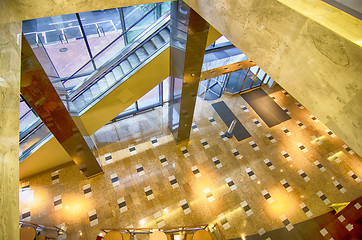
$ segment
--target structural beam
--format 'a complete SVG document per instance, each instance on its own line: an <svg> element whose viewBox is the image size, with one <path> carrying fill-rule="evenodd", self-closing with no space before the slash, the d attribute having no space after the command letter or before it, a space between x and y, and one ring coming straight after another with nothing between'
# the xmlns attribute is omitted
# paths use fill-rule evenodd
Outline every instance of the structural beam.
<svg viewBox="0 0 362 240"><path fill-rule="evenodd" d="M21 94L37 114L70 156L74 162L78 165L79 169L84 173L86 177L93 177L103 172L92 151L88 146L79 129L72 118L49 79L36 57L24 36L23 37L22 45L21 78Z"/></svg>
<svg viewBox="0 0 362 240"><path fill-rule="evenodd" d="M196 12L181 1L177 2L172 3L178 5L176 9L173 5L172 11L173 15L177 11L178 19L171 19L171 49L170 72L173 83L176 83L182 79L182 92L180 100L174 93L176 92L176 84L171 84L171 95L173 101L170 101L169 110L169 127L175 138L178 143L189 140L191 128L194 112L201 72L205 51L209 27L209 24ZM184 27L187 26L186 44L186 48L184 52L182 38L185 34ZM189 12L188 21L184 19L187 15L186 12ZM183 71L181 74L178 69L182 68L183 65ZM182 63L182 59L184 59L184 63Z"/></svg>

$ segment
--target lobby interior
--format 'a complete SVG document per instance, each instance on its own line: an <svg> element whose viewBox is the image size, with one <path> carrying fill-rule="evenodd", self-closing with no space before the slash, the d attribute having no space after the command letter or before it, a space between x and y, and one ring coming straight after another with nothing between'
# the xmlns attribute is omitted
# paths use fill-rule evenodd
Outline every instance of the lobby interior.
<svg viewBox="0 0 362 240"><path fill-rule="evenodd" d="M206 5L204 1L185 1L223 35L255 61L277 82L271 87L265 85L261 88L292 118L270 128L242 96L225 94L217 100L207 101L197 97L190 138L187 143L177 144L168 126L169 119L167 105L160 106L151 111L110 123L94 131L93 136L99 151L98 160L105 174L87 180L74 163L63 164L23 177L11 194L2 194L5 206L11 202L13 213L14 197L23 186L29 186L33 192L33 202L21 201L16 206L21 220L25 209L31 209L31 221L59 226L67 229L67 239L95 239L101 228L114 227L147 227L151 228L218 223L227 240L249 235L248 239L277 239L270 230L281 229L297 239L306 239L297 224L330 211L329 203L348 202L359 198L361 190L360 179L361 173L360 122L361 116L358 110L361 97L361 83L357 81L360 70L357 66L361 59L361 39L353 29L361 24L359 20L351 19L349 15L313 1L314 7L323 7L325 20L328 10L351 23L351 29L347 30L317 18L317 12L301 13L307 6L292 6L280 0L276 8L263 1L265 6L257 8L254 4L246 4L243 10L254 14L256 19L247 17L248 21L257 20L255 25L245 25L237 35L238 17L230 15L234 28L230 29L223 17L219 24L209 15L208 7L221 16L232 9L228 1ZM219 135L229 128L211 105L223 100L252 136L246 140L227 139ZM300 18L294 21L294 26L305 17L309 22L299 29L300 33L284 35L284 29L276 31L274 23L266 24L275 12L282 12L286 8ZM19 99L15 75L3 79L14 79L7 85L1 84L2 90L11 86L14 91L8 91L9 96ZM320 229L312 228L309 234L317 239L325 239L333 233L323 234ZM236 39L249 31L263 35L263 39L245 37L245 42ZM308 52L314 54L313 50L318 49L316 56L305 53L293 42L316 48ZM328 52L324 48L334 46L336 37L342 48ZM7 173L3 182L11 183L19 176ZM56 11L48 14L55 15L77 11L73 6L63 12ZM11 237L13 233L10 222L3 226ZM19 46L10 55L13 60L19 53ZM275 10L260 16L258 11L264 11L268 8ZM42 17L39 13L33 13L23 18ZM3 171L9 166L13 173L15 164L4 165ZM6 160L16 153L7 150ZM119 3L110 2L108 7L119 7ZM347 228L348 222L340 221L340 227ZM309 66L314 66L319 71L305 70ZM285 30L298 30L290 24ZM14 71L16 64L3 72ZM274 200L265 197L265 189ZM85 11L100 9L93 5L93 9L80 9ZM293 229L284 221L285 217L292 225ZM15 103L10 112L18 110ZM275 31L276 37L271 36L271 29ZM10 117L8 106L4 111ZM184 209L185 201L190 211ZM17 16L24 11L17 9ZM310 181L305 179L303 172L307 175ZM244 4L249 1L241 1L237 4ZM152 197L147 193L152 188ZM13 24L11 30L18 30ZM308 35L316 31L316 36ZM264 45L259 50L254 47ZM283 14L287 19L292 16ZM321 41L322 37L330 41ZM5 130L15 132L13 128Z"/></svg>

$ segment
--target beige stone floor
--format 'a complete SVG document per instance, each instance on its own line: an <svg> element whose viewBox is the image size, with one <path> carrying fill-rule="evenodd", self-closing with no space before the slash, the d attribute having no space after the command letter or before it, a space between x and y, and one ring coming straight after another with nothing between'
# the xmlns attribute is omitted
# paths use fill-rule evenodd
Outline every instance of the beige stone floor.
<svg viewBox="0 0 362 240"><path fill-rule="evenodd" d="M57 225L62 224L67 228L68 235L67 239L95 239L101 227L157 227L154 213L161 212L162 217L157 219L159 225L165 224L165 227L213 223L219 223L227 238L256 234L262 227L265 231L285 227L279 217L285 215L292 224L307 220L307 216L298 205L305 203L315 217L331 210L315 193L322 191L331 203L351 201L361 196L361 183L357 183L348 173L352 171L362 179L361 158L355 154L351 154L344 149L342 140L328 135L325 126L320 122L313 121L310 117L311 113L295 104L296 100L282 93L282 89L277 86L271 89L263 88L267 93L275 97L277 105L288 108L292 119L273 127L269 128L239 95L231 96L226 94L214 103L223 99L253 137L238 142L234 137L224 142L219 133L228 130L226 126L212 107L211 102L197 101L194 119L199 131L192 131L190 143L186 146L190 156L184 157L179 147L175 142L167 127L167 106L105 126L95 133L100 155L100 161L103 166L104 174L88 180L83 176L75 165L67 166L59 170L59 182L52 184L51 171L29 179L30 188L33 192L34 200L28 203L20 202L20 214L25 208L30 208L30 221ZM128 211L121 213L116 200L124 197ZM187 202L192 212L186 215L179 204L184 198ZM93 221L95 225L91 227L88 212L96 210L98 223ZM260 192L266 188L275 202L269 204ZM86 198L82 188L85 184L90 184L92 196ZM249 217L239 203L247 202L253 212ZM148 185L152 188L154 199L148 200L144 190ZM232 192L225 180L228 176L232 179L237 189ZM61 194L62 204L55 209L53 197ZM119 186L112 186L111 174L118 174ZM169 176L175 176L179 187L173 189L169 180ZM253 181L244 170L251 167L257 178ZM279 181L286 180L294 190L288 192ZM311 180L306 182L297 172L302 169ZM203 191L208 188L215 200L210 202ZM217 156L223 167L217 168L211 159ZM198 179L190 169L196 165L201 175ZM323 173L313 162L317 160L327 169ZM342 193L332 182L337 181L343 186L346 192ZM243 158L238 160L231 152L235 147ZM163 154L168 162L168 166L162 166L159 158ZM221 225L219 217L223 213L229 224ZM105 164L105 154L112 154L112 163ZM263 162L268 158L276 169L272 170ZM250 146L249 141L255 141L260 150L256 151ZM281 151L286 151L293 160L289 161L282 156ZM302 143L308 151L304 153L298 148L297 143ZM153 136L157 138L159 145L154 147L150 140ZM204 149L200 139L206 139L210 148ZM136 168L141 163L145 174L138 174ZM131 155L129 150L130 145L135 146L137 154ZM253 123L252 118L257 118L263 126L258 127ZM292 133L289 137L281 130L284 126ZM270 134L277 140L273 144L265 135ZM338 164L333 158L329 156L331 152L341 160ZM211 116L217 121L214 126L207 118ZM306 128L302 129L295 121L301 121ZM245 105L250 112L244 112L240 105ZM320 144L312 136L317 137ZM80 230L84 235L79 236Z"/></svg>

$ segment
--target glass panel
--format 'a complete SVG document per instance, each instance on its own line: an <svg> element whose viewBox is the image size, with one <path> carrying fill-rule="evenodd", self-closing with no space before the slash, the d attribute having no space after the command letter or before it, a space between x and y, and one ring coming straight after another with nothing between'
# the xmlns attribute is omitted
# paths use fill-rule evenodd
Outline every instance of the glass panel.
<svg viewBox="0 0 362 240"><path fill-rule="evenodd" d="M215 47L223 46L226 45L231 44L229 40L224 36L221 36L220 38L215 41Z"/></svg>
<svg viewBox="0 0 362 240"><path fill-rule="evenodd" d="M122 8L124 16L125 23L126 29L127 29L140 19L149 11L154 7L156 6L156 3L152 3L150 4L144 4L126 7Z"/></svg>
<svg viewBox="0 0 362 240"><path fill-rule="evenodd" d="M117 37L122 34L122 30L121 19L118 9L107 9L109 10L90 11L92 12L79 13L84 30L93 56L97 54L109 44ZM124 41L123 38L116 42L121 45L120 48L123 49L124 45ZM102 64L97 64L96 64L98 68Z"/></svg>
<svg viewBox="0 0 362 240"><path fill-rule="evenodd" d="M90 58L75 14L67 14L69 15L56 16L24 21L23 27L23 31L26 36L27 33L34 38L35 34L37 34L42 42L60 77L67 77L74 73L78 69L87 62ZM35 38L32 43L38 42Z"/></svg>
<svg viewBox="0 0 362 240"><path fill-rule="evenodd" d="M63 84L66 89L66 90L70 91L68 90L76 89L78 85L80 85L85 80L89 77L88 76L84 76L82 77L74 78L66 80Z"/></svg>
<svg viewBox="0 0 362 240"><path fill-rule="evenodd" d="M20 159L23 159L27 156L21 156L26 153L24 152L29 150L50 134L51 134L47 127L43 124L42 126L33 133L30 135L25 139L21 140L21 141L19 144L19 153Z"/></svg>
<svg viewBox="0 0 362 240"><path fill-rule="evenodd" d="M159 91L159 87L157 84L157 86L152 89L152 90L147 93L137 101L139 109L141 110L147 108L149 108L157 104L160 104Z"/></svg>
<svg viewBox="0 0 362 240"><path fill-rule="evenodd" d="M266 84L267 83L269 79L270 79L272 78L268 75L267 75L264 80L263 83L264 84Z"/></svg>
<svg viewBox="0 0 362 240"><path fill-rule="evenodd" d="M257 75L253 84L252 87L255 87L260 85L265 74L265 72L261 69L259 67L260 70L257 69L257 72L253 73L256 74L258 71L258 75Z"/></svg>
<svg viewBox="0 0 362 240"><path fill-rule="evenodd" d="M34 124L39 118L31 111L30 111L21 117L19 124L19 132L22 133Z"/></svg>
<svg viewBox="0 0 362 240"><path fill-rule="evenodd" d="M161 11L161 15L163 15L169 11L170 11L171 7L171 1L167 1L169 2L163 2L161 6L162 10Z"/></svg>
<svg viewBox="0 0 362 240"><path fill-rule="evenodd" d="M106 49L98 55L96 56L94 60L97 67L98 68L99 68L108 61L116 56L120 53L121 53L125 46L124 39L124 37L123 36L118 39L111 45ZM94 38L92 39L94 40L91 39L92 44L94 44L93 40L95 41L98 39ZM93 48L96 49L96 48L97 47ZM99 49L102 50L104 49Z"/></svg>
<svg viewBox="0 0 362 240"><path fill-rule="evenodd" d="M173 89L174 93L173 93L174 95L174 99L176 99L181 98L182 90L183 83L183 79L175 78L173 79L175 79L174 84L174 91Z"/></svg>
<svg viewBox="0 0 362 240"><path fill-rule="evenodd" d="M28 105L23 101L20 101L20 118L27 113L30 109Z"/></svg>
<svg viewBox="0 0 362 240"><path fill-rule="evenodd" d="M268 82L268 86L271 87L272 87L272 86L274 82L274 80L273 79L269 77L270 79Z"/></svg>
<svg viewBox="0 0 362 240"><path fill-rule="evenodd" d="M23 132L33 125L39 118L29 107L24 101L20 101L20 115L19 128L19 132L21 133Z"/></svg>
<svg viewBox="0 0 362 240"><path fill-rule="evenodd" d="M248 69L242 69L244 70L235 71L237 72L232 72L228 83L226 87L226 91L229 93L235 93L239 92L246 74L247 74Z"/></svg>
<svg viewBox="0 0 362 240"><path fill-rule="evenodd" d="M249 72L244 82L244 84L242 88L242 91L250 89L252 85L255 74L252 72L258 69L258 66L253 66L255 67L251 67Z"/></svg>
<svg viewBox="0 0 362 240"><path fill-rule="evenodd" d="M154 10L149 14L146 16L139 22L134 26L127 32L127 36L128 42L131 42L133 40L141 33L158 19L157 15L157 11Z"/></svg>
<svg viewBox="0 0 362 240"><path fill-rule="evenodd" d="M170 88L171 78L169 77L167 78L163 81L163 101L166 102L170 100Z"/></svg>
<svg viewBox="0 0 362 240"><path fill-rule="evenodd" d="M116 117L124 116L131 113L136 111L137 110L136 108L136 104L134 103L131 105L120 114Z"/></svg>

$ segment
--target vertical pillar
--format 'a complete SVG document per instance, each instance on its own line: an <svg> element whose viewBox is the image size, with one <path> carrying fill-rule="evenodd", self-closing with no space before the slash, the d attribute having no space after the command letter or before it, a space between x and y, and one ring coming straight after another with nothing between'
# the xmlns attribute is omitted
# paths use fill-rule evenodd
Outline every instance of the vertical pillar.
<svg viewBox="0 0 362 240"><path fill-rule="evenodd" d="M16 12L10 5L10 1L0 1L0 76L0 124L0 239L6 239L19 240L19 202L18 198L19 184L19 99L20 77L20 58L21 60L20 48L21 39L17 38L21 33L21 20L16 17Z"/></svg>
<svg viewBox="0 0 362 240"><path fill-rule="evenodd" d="M42 120L47 127L71 157L73 161L77 164L80 170L88 177L92 177L103 172L101 168L78 128L46 74L25 38L23 37L21 76L21 92L23 96Z"/></svg>
<svg viewBox="0 0 362 240"><path fill-rule="evenodd" d="M178 143L185 141L189 139L198 89L208 33L209 25L201 16L181 1L179 2L173 2L177 7L172 7L172 15L176 10L177 12L178 19L171 19L171 52L170 69L172 81L174 83L173 88L170 92L174 94L171 102L169 106L169 127L175 138ZM182 91L181 98L177 98L174 93L177 93L177 86L181 76L182 76ZM183 47L182 37L186 34L186 48ZM184 19L188 14L188 22ZM184 31L185 26L187 26L187 32Z"/></svg>
<svg viewBox="0 0 362 240"><path fill-rule="evenodd" d="M183 77L186 48L187 34L190 8L187 4L180 0L171 2L171 10L170 43L170 92L168 110L168 126L170 130L173 134L175 139L177 140L180 117L181 93L182 93Z"/></svg>

